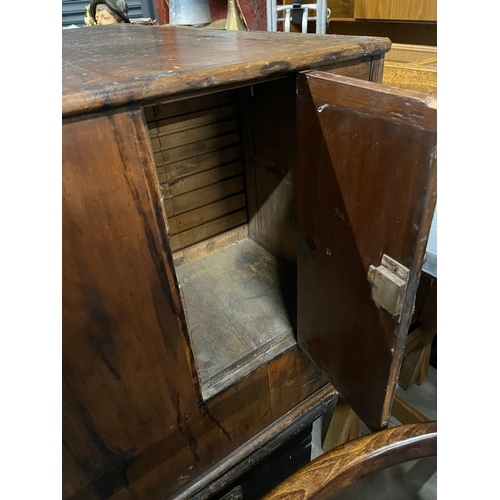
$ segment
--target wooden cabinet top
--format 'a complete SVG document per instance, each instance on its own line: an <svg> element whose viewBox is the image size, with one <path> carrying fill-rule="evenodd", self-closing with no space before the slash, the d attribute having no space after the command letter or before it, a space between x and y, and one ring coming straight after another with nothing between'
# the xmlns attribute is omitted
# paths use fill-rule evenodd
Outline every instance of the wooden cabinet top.
<svg viewBox="0 0 500 500"><path fill-rule="evenodd" d="M191 95L211 89L221 89L282 76L286 74L362 57L383 54L390 49L391 42L387 38L289 33L272 33L256 31L243 32L162 26L110 25L112 26L67 30L62 33L62 112L64 117L136 103L148 103L160 98L168 99L175 95Z"/></svg>

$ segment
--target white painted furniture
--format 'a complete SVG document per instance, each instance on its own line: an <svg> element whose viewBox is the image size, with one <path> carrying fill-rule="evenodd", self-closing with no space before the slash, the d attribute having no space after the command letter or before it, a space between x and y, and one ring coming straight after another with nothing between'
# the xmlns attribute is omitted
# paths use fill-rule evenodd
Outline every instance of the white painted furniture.
<svg viewBox="0 0 500 500"><path fill-rule="evenodd" d="M299 7L305 11L302 17L301 33L307 33L307 25L309 21L316 21L316 34L325 34L328 18L326 0L317 0L317 3L305 3ZM284 32L289 32L291 23L293 4L285 5L277 5L277 0L266 0L267 14L267 21L268 31L274 32L278 31L278 22L284 22Z"/></svg>

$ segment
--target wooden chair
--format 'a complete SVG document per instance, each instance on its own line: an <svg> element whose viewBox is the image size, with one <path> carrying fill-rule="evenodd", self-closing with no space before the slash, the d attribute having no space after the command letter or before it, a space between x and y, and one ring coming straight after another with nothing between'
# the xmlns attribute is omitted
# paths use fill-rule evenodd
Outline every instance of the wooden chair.
<svg viewBox="0 0 500 500"><path fill-rule="evenodd" d="M437 421L424 423L404 425L387 429L355 439L324 454L309 463L265 496L263 500L326 500L345 487L373 472L395 465L416 459L437 456Z"/></svg>

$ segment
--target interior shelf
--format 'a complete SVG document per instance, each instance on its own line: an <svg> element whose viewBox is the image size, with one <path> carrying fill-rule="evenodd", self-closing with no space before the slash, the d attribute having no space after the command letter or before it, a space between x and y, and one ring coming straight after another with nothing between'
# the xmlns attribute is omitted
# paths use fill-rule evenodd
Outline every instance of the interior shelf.
<svg viewBox="0 0 500 500"><path fill-rule="evenodd" d="M198 367L203 397L207 399L267 361L285 350L295 343L296 309L296 273L252 240L248 238L195 261L177 266L177 275L183 298L187 321Z"/></svg>

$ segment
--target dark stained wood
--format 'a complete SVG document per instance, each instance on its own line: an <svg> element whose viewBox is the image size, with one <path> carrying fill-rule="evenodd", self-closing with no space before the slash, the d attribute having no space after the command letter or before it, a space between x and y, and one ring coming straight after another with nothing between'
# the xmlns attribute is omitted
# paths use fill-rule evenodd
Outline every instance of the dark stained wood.
<svg viewBox="0 0 500 500"><path fill-rule="evenodd" d="M249 456L192 498L189 500L237 500L242 498L246 500L259 500L286 479L309 463L311 459L311 449L313 421L324 413L325 409L322 403L318 409L314 409L309 413L298 418L293 427L296 433L291 436L289 431L281 433ZM236 492L240 492L243 497L231 497Z"/></svg>
<svg viewBox="0 0 500 500"><path fill-rule="evenodd" d="M300 77L299 85L299 122L298 234L298 343L328 375L332 383L367 426L373 430L386 425L396 381L399 370L435 203L436 191L436 113L433 96L396 89L389 90L381 85L320 72L312 72ZM400 324L383 309L379 309L371 298L371 289L367 279L369 265L378 266L384 253L410 269L410 276Z"/></svg>
<svg viewBox="0 0 500 500"><path fill-rule="evenodd" d="M237 449L211 468L201 477L172 498L172 500L186 500L191 498L199 492L211 484L218 478L223 478L226 474L231 477L232 468L244 462L246 458L257 452L275 440L279 441L280 437L294 431L299 420L312 411L317 410L319 405L326 405L333 397L335 393L331 385L327 384L295 405L292 410L284 414L279 414L276 407L276 415L279 415L270 426L263 431L256 434L252 440L247 441L244 445ZM290 393L284 398L288 399Z"/></svg>
<svg viewBox="0 0 500 500"><path fill-rule="evenodd" d="M270 393L270 398L273 417L276 418L284 413L291 399L298 405L310 392L312 387L318 389L326 386L330 386L325 376L296 345L295 346L277 358L269 367ZM301 373L306 378L307 382L301 381L296 377L296 373Z"/></svg>
<svg viewBox="0 0 500 500"><path fill-rule="evenodd" d="M331 19L326 33L341 35L374 36L387 37L394 43L413 44L420 45L437 46L437 22L433 21L398 21L376 20L361 20L336 18L338 19Z"/></svg>
<svg viewBox="0 0 500 500"><path fill-rule="evenodd" d="M250 154L252 163L249 168L251 173L247 174L247 185L252 186L248 197L255 196L253 202L255 206L249 214L250 226L250 237L278 258L293 265L296 263L296 203L295 192L297 153L296 126L296 85L295 76L286 79L253 86L249 102L252 139L252 150ZM252 213L256 221L252 222Z"/></svg>
<svg viewBox="0 0 500 500"><path fill-rule="evenodd" d="M287 480L268 494L261 500L328 500L335 494L345 487L373 472L398 464L417 459L437 455L437 422L403 425L364 436L349 442L322 455L308 464Z"/></svg>
<svg viewBox="0 0 500 500"><path fill-rule="evenodd" d="M112 25L105 30L95 27L79 30L65 30L62 34L63 86L62 112L66 116L139 102L144 103L178 98L182 95L194 95L278 77L317 66L388 52L391 41L381 38L338 37L249 31L245 32L191 28L178 29L167 26L154 26Z"/></svg>
<svg viewBox="0 0 500 500"><path fill-rule="evenodd" d="M126 111L64 121L63 148L63 427L63 496L73 500L115 498L153 499L174 494L252 438L297 404L295 394L284 394L279 408L273 408L269 395L269 371L276 361L271 360L200 408L201 397L175 274L164 223L151 153L145 148L147 131L139 111ZM319 388L317 384L309 385L309 364L295 373L298 384L304 385L302 395L306 398Z"/></svg>
<svg viewBox="0 0 500 500"><path fill-rule="evenodd" d="M296 95L296 76L252 86L251 89L242 89L240 93L241 131L245 167L249 230L249 236L280 259L292 265L296 265L297 242L296 175L297 158ZM339 62L327 66L329 72L368 80L376 75L373 69L374 62L372 57L365 57L354 61Z"/></svg>
<svg viewBox="0 0 500 500"><path fill-rule="evenodd" d="M242 146L243 157L245 176L245 185L247 205L248 227L249 237L258 242L259 240L259 234L257 198L256 171L254 158L255 153L253 145L254 143L252 117L253 96L254 90L253 86L249 86L238 90L238 107L240 119L240 135Z"/></svg>
<svg viewBox="0 0 500 500"><path fill-rule="evenodd" d="M147 107L145 113L158 175L158 179L166 208L172 251L178 251L215 236L247 222L241 154L239 141L235 97L231 91Z"/></svg>
<svg viewBox="0 0 500 500"><path fill-rule="evenodd" d="M240 34L184 28L136 26L110 28L105 30L92 28L63 32L63 189L63 498L74 500L189 498L188 492L196 493L288 428L313 407L330 399L334 388L293 342L281 356L265 358L253 371L204 401L171 252L181 247L181 233L165 217L175 213L171 183L159 188L157 179L178 179L208 171L205 156L187 167L176 153L189 151L190 143L182 139L174 149L165 144L163 132L182 133L170 112L135 107L168 101L177 114L196 113L195 99L182 98L207 96L215 91L283 77L285 105L295 107L295 71L382 54L390 48L389 40L351 37L289 37L264 33ZM206 232L202 241L175 253L176 262L190 262L246 237L247 225L243 224L214 238ZM255 262L254 270L264 281L285 283L262 259ZM190 191L177 195L182 214L201 208ZM243 193L244 181L236 190L215 199L214 203ZM226 95L218 93L213 99L223 106ZM190 117L201 127L206 115ZM261 110L271 117L274 101L268 100L270 108ZM242 156L237 149L228 154ZM204 219L200 227L213 223ZM203 140L199 144L211 151ZM279 96L279 84L273 94ZM156 174L155 163L161 166Z"/></svg>
<svg viewBox="0 0 500 500"><path fill-rule="evenodd" d="M186 248L174 253L173 257L175 265L180 265L197 260L205 256L218 251L224 248L248 237L248 227L246 224L236 228Z"/></svg>
<svg viewBox="0 0 500 500"><path fill-rule="evenodd" d="M341 75L348 76L365 80L370 80L370 76L372 69L372 57L366 57L362 59L354 61L347 61L343 63L334 64L331 69L322 66L321 70L326 72L330 72Z"/></svg>
<svg viewBox="0 0 500 500"><path fill-rule="evenodd" d="M383 81L385 55L378 55L372 57L370 74L369 81L378 83L382 83ZM346 76L351 76L350 74Z"/></svg>
<svg viewBox="0 0 500 500"><path fill-rule="evenodd" d="M176 291L176 279L161 211L153 164L140 110L93 116L85 120L64 121L63 148L63 354L63 438L67 457L73 457L86 478L65 487L68 494L88 485L99 495L126 487L127 481L119 475L103 485L101 476L115 463L121 463L125 475L132 464L132 458L153 445L165 435L165 422L179 423L180 437L176 446L185 447L190 439L189 428L178 416L192 414L201 396L192 355L187 342L187 331L180 296ZM173 365L177 366L166 378L161 367Z"/></svg>

